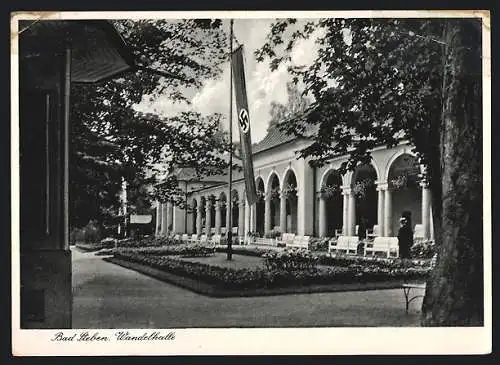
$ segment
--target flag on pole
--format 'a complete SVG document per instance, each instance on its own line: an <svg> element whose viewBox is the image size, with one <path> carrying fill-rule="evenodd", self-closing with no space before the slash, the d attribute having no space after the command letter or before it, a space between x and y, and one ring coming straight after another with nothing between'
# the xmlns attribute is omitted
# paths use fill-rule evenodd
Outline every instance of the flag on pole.
<svg viewBox="0 0 500 365"><path fill-rule="evenodd" d="M234 84L235 91L238 122L240 134L241 156L243 165L247 200L250 205L255 203L257 199L252 157L251 138L250 120L248 108L243 57L243 46L241 45L231 54L231 60Z"/></svg>

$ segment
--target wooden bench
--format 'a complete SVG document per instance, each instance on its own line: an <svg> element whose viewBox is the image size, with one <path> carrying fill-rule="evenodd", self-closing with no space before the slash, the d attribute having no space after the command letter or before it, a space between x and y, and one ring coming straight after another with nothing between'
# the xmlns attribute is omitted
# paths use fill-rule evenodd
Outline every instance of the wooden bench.
<svg viewBox="0 0 500 365"><path fill-rule="evenodd" d="M292 242L290 244L290 242L286 244L286 247L303 249L308 250L309 246L310 236L295 236Z"/></svg>
<svg viewBox="0 0 500 365"><path fill-rule="evenodd" d="M377 252L381 252L385 253L388 259L393 253L395 257L399 257L399 252L398 237L376 237L373 242L368 242L365 244L364 255L367 256L370 252L372 257Z"/></svg>
<svg viewBox="0 0 500 365"><path fill-rule="evenodd" d="M425 290L426 286L426 284L414 283L404 283L402 286L403 291L405 298L405 313L408 314L409 310L409 306L411 302L418 298L424 297L424 295L423 294L419 294L411 296L410 295L411 290L414 289L419 290L417 289Z"/></svg>
<svg viewBox="0 0 500 365"><path fill-rule="evenodd" d="M329 253L341 251L345 251L346 255L353 254L357 254L357 249L359 242L359 238L356 236L340 236L335 240L333 239L329 241L329 245L328 250Z"/></svg>

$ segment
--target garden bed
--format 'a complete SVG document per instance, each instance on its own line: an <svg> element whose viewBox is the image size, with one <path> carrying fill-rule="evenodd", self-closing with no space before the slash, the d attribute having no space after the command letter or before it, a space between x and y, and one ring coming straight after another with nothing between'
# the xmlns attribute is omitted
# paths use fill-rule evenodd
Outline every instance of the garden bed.
<svg viewBox="0 0 500 365"><path fill-rule="evenodd" d="M158 249L149 250L118 250L110 261L188 288L194 291L214 296L232 296L277 294L328 291L362 290L400 287L403 281L424 281L429 271L428 269L419 267L384 267L373 265L360 265L356 263L342 266L327 266L314 264L319 260L310 256L297 257L292 254L295 264L290 263L290 253L267 255L265 259L252 258L235 255L233 261L226 261L223 254L204 255L200 257L184 257L180 255L164 255L165 251ZM310 260L304 265L304 259Z"/></svg>
<svg viewBox="0 0 500 365"><path fill-rule="evenodd" d="M238 289L225 288L214 284L206 283L202 281L184 276L178 275L143 264L113 257L114 258L104 258L105 261L116 264L125 268L133 270L165 282L176 285L196 293L212 297L222 298L227 297L248 297L313 293L330 292L361 291L372 290L393 289L402 287L402 281L385 281L365 283L338 283L295 286L268 288Z"/></svg>

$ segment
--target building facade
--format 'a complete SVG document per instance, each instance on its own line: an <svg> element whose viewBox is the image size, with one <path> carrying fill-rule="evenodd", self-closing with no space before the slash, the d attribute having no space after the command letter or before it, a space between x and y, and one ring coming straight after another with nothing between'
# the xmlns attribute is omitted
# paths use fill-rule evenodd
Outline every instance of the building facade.
<svg viewBox="0 0 500 365"><path fill-rule="evenodd" d="M253 161L259 201L250 206L245 197L245 186L242 173L234 173L232 195L232 226L239 236L246 236L250 233L263 236L272 231L288 232L303 236L328 237L342 235L355 236L362 229L379 236L396 236L399 228L399 219L403 213L410 214L415 235L423 239L433 239L430 192L427 185L421 181L422 168L406 142L392 148L381 147L372 151L372 160L370 164L360 165L353 171L340 176L336 171L348 157L342 155L320 168L311 167L306 159L298 158L296 153L307 145L307 140L288 136L276 129L272 129L264 139L253 148ZM226 208L228 189L227 176L220 176L218 180L211 177L211 181L203 180L179 179L186 194L187 209L182 209L171 202L157 203L156 226L156 236L173 234L225 234L230 213Z"/></svg>

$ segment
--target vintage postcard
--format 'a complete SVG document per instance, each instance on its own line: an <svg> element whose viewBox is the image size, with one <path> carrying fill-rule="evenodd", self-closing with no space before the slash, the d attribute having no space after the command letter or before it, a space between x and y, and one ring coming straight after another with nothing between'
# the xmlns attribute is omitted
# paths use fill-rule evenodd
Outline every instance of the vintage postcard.
<svg viewBox="0 0 500 365"><path fill-rule="evenodd" d="M492 346L490 111L491 96L490 11L366 11L198 12L59 12L15 13L11 14L12 276L12 351L14 356L99 355L193 355L256 354L296 355L365 354L487 354Z"/></svg>

